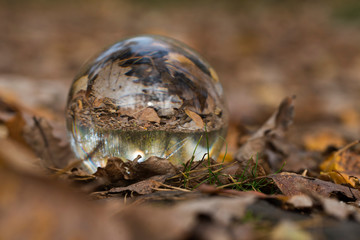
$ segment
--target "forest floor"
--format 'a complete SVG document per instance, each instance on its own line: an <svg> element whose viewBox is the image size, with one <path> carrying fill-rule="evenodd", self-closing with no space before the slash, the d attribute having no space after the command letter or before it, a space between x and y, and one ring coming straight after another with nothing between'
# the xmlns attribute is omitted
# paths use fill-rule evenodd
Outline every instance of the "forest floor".
<svg viewBox="0 0 360 240"><path fill-rule="evenodd" d="M279 1L260 1L256 3L232 1L181 1L115 1L35 1L0 1L0 162L0 219L0 239L196 239L358 239L360 232L360 100L360 4L356 1ZM139 34L158 34L170 36L188 44L208 60L217 72L223 85L230 113L229 129L224 149L218 162L205 159L201 164L189 165L175 171L166 162L149 159L146 169L135 176L127 176L119 174L119 162L114 160L98 174L88 175L76 168L76 160L69 146L65 124L64 110L69 89L73 79L85 61L103 48L123 38Z"/></svg>

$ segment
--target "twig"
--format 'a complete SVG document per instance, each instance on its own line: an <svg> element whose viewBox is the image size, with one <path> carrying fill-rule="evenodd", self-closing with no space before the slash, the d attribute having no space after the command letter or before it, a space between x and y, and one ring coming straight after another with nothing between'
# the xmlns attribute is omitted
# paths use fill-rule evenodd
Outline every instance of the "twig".
<svg viewBox="0 0 360 240"><path fill-rule="evenodd" d="M245 181L235 182L219 186L216 188L220 189L235 185L239 185L250 182L251 181L257 180L265 178L268 178L272 175L268 175L266 176L262 176L258 177L244 180Z"/></svg>
<svg viewBox="0 0 360 240"><path fill-rule="evenodd" d="M161 183L158 185L172 189L181 191L186 192L192 192L189 190L185 189L169 185L162 183ZM156 190L158 189L154 188L152 188Z"/></svg>
<svg viewBox="0 0 360 240"><path fill-rule="evenodd" d="M357 141L354 141L343 147L336 152L335 155L338 156L343 153L343 152L356 145L360 143L360 140L355 140Z"/></svg>

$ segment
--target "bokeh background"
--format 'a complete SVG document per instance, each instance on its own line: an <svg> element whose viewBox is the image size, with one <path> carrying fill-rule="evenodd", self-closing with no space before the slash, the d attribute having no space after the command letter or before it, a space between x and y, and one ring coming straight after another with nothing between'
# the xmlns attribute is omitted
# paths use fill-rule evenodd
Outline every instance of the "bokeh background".
<svg viewBox="0 0 360 240"><path fill-rule="evenodd" d="M304 142L307 134L324 131L330 136L337 135L349 140L360 138L360 106L359 102L360 84L360 4L357 0L349 1L277 1L273 0L245 1L186 0L182 1L168 0L137 1L123 0L84 1L76 0L53 1L39 0L0 0L0 89L12 93L26 104L49 108L62 117L68 89L74 76L84 62L101 49L125 37L140 34L159 34L169 36L185 42L206 58L217 71L224 87L233 123L251 126L258 126L273 112L284 97L297 95L295 122L290 134L293 141Z"/></svg>

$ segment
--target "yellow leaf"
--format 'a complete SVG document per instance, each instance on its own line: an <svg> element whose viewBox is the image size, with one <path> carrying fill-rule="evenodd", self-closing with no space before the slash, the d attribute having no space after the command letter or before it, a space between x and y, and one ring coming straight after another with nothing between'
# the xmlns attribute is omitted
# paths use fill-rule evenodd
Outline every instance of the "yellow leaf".
<svg viewBox="0 0 360 240"><path fill-rule="evenodd" d="M335 183L340 184L348 184L354 187L359 187L360 167L360 155L347 151L351 147L359 143L359 141L356 141L344 147L327 158L320 166L321 173L322 175L330 177Z"/></svg>
<svg viewBox="0 0 360 240"><path fill-rule="evenodd" d="M231 162L233 161L233 157L232 154L228 153L225 155L224 151L222 154L221 152L218 158L218 162L222 162L224 159L224 162Z"/></svg>
<svg viewBox="0 0 360 240"><path fill-rule="evenodd" d="M339 135L335 133L327 131L322 131L318 132L305 135L304 140L304 144L306 148L306 149L314 151L324 151L327 147L331 146L340 147L344 145L345 143L344 139Z"/></svg>

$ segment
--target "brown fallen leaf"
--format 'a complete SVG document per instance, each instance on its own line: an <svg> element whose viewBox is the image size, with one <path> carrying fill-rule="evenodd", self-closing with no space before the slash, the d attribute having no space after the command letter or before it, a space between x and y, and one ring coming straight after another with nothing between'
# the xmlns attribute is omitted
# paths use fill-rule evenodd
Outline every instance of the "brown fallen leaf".
<svg viewBox="0 0 360 240"><path fill-rule="evenodd" d="M344 202L333 199L320 196L316 196L317 200L320 202L324 212L328 215L336 218L340 220L344 220L353 218L354 219L358 222L360 222L360 210L357 208L353 206L349 205ZM315 197L315 195L312 196Z"/></svg>
<svg viewBox="0 0 360 240"><path fill-rule="evenodd" d="M152 122L160 123L160 119L161 120L154 109L152 108L146 108L142 110L134 115L135 118L141 120L145 121Z"/></svg>
<svg viewBox="0 0 360 240"><path fill-rule="evenodd" d="M125 224L126 228L132 234L129 239L138 239L161 240L172 239L176 240L196 238L197 239L232 239L239 224L235 224L245 216L247 206L255 202L257 198L250 194L239 197L229 198L225 197L199 198L178 203L174 207L154 206L146 206L140 205L131 206L119 213L120 224ZM212 237L203 238L212 234Z"/></svg>
<svg viewBox="0 0 360 240"><path fill-rule="evenodd" d="M22 113L20 112L16 112L13 116L5 121L5 126L7 127L8 131L8 136L13 139L23 144L27 144L26 143L23 136L23 131L25 124L26 124Z"/></svg>
<svg viewBox="0 0 360 240"><path fill-rule="evenodd" d="M357 129L358 131L360 124L360 114L356 109L352 108L347 108L349 109L343 109L339 115L342 122L345 126L352 130Z"/></svg>
<svg viewBox="0 0 360 240"><path fill-rule="evenodd" d="M149 194L153 192L154 192L154 188L161 186L161 183L165 183L163 182L169 177L166 175L161 175L159 176L154 176L142 181L137 182L133 184L131 184L125 187L117 187L113 188L106 192L108 194L118 194L126 192L134 192L141 195Z"/></svg>
<svg viewBox="0 0 360 240"><path fill-rule="evenodd" d="M308 192L314 192L322 196L327 197L333 197L344 200L351 201L355 201L360 199L360 194L359 190L336 184L318 179L307 177L300 175L291 173L283 172L283 173L272 175L268 177L273 180L276 185L284 195L289 196L293 196L302 194L306 194Z"/></svg>
<svg viewBox="0 0 360 240"><path fill-rule="evenodd" d="M247 140L240 148L235 155L235 160L240 162L243 168L249 173L246 174L250 175L252 173L248 172L256 165L258 165L258 175L263 176L272 172L271 165L278 166L283 159L280 157L271 161L276 161L272 163L266 160L265 154L270 155L265 151L269 150L269 147L274 139L281 138L283 137L288 127L292 122L294 105L293 107L294 97L286 97L281 103L279 107L275 113L266 121L264 125L253 134Z"/></svg>
<svg viewBox="0 0 360 240"><path fill-rule="evenodd" d="M197 126L202 129L204 127L204 123L201 117L196 113L190 110L186 109L184 110L187 115L195 122L196 126Z"/></svg>
<svg viewBox="0 0 360 240"><path fill-rule="evenodd" d="M88 201L84 195L77 193L63 185L55 181L23 168L14 167L10 161L20 162L25 160L26 155L15 153L9 158L0 154L0 181L7 184L0 184L0 239L52 239L56 240L65 239L129 239L126 229L121 225L115 224L113 220L103 207ZM6 147L10 147L7 145L0 145ZM14 150L10 148L7 150Z"/></svg>
<svg viewBox="0 0 360 240"><path fill-rule="evenodd" d="M19 110L27 112L37 116L52 119L63 116L63 108L66 102L67 94L69 89L65 79L39 79L38 77L34 77L17 75L6 75L0 74L0 97L6 102L14 106L17 106Z"/></svg>
<svg viewBox="0 0 360 240"><path fill-rule="evenodd" d="M360 210L355 207L337 199L322 196L316 192L307 191L306 193L307 195L301 194L303 195L295 195L286 200L286 203L296 209L306 209L314 212L314 210L323 212L323 214L339 219L339 220L354 219L359 222L360 220Z"/></svg>
<svg viewBox="0 0 360 240"><path fill-rule="evenodd" d="M144 161L139 163L137 167L139 172L147 173L149 177L150 176L157 175L173 175L178 173L179 169L175 166L168 160L163 158L155 157L157 156L153 156L148 158L148 159Z"/></svg>
<svg viewBox="0 0 360 240"><path fill-rule="evenodd" d="M60 138L54 134L54 127L47 119L34 117L31 125L25 125L23 132L24 138L27 142L41 159L43 165L47 168L54 168L61 169L65 167L69 164L71 160L74 160L74 156L71 150L66 138Z"/></svg>
<svg viewBox="0 0 360 240"><path fill-rule="evenodd" d="M14 140L10 139L0 139L0 167L7 169L12 169L18 171L35 174L40 175L42 174L41 169L39 165L39 161L33 152L31 151L25 146Z"/></svg>
<svg viewBox="0 0 360 240"><path fill-rule="evenodd" d="M133 168L134 164L130 161L126 162L119 158L109 158L105 167L100 169L100 166L94 174L97 178L103 179L103 181L107 184L114 183L120 181L127 180L131 180L136 178L135 171L137 170Z"/></svg>
<svg viewBox="0 0 360 240"><path fill-rule="evenodd" d="M7 102L1 98L0 99L0 123L3 123L6 128L8 133L7 135L11 138L21 143L25 144L22 133L25 122L23 114L19 109L19 108L16 104Z"/></svg>
<svg viewBox="0 0 360 240"><path fill-rule="evenodd" d="M139 163L136 159L132 161L124 161L119 158L108 158L107 165L103 168L98 168L97 172L93 174L104 184L107 184L125 187L136 182L144 180L149 179L154 176L166 176L166 178L170 177L178 173L179 170L167 160L153 156L144 161Z"/></svg>
<svg viewBox="0 0 360 240"><path fill-rule="evenodd" d="M246 139L242 138L241 145L234 158L240 162L243 166L243 170L247 166L248 169L256 165L256 159L263 170L262 173L264 175L279 171L279 169L296 172L302 171L305 169L312 170L316 170L321 159L321 154L318 152L305 151L289 141L289 140L285 138L285 134L288 127L292 122L292 118L294 109L293 103L295 98L287 98L282 101L278 109L262 127ZM251 165L246 166L249 162L250 158Z"/></svg>
<svg viewBox="0 0 360 240"><path fill-rule="evenodd" d="M193 216L199 213L212 216L212 219L216 222L226 225L230 224L234 219L240 219L245 213L246 207L251 204L254 203L257 198L258 197L250 193L243 196L239 197L230 198L216 197L205 199L199 199L195 201L184 203L179 204L174 210L184 215ZM217 210L222 209L222 212Z"/></svg>

